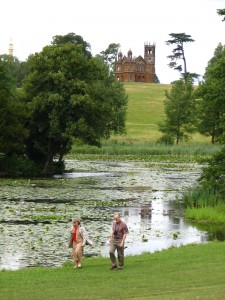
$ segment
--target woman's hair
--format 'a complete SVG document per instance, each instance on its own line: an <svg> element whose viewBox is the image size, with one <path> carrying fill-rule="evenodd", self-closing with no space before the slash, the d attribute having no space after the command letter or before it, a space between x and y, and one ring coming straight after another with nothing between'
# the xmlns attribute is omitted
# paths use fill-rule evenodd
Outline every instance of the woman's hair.
<svg viewBox="0 0 225 300"><path fill-rule="evenodd" d="M75 218L73 219L72 220L73 224L74 222L78 222L79 226L80 224L81 223L79 218Z"/></svg>

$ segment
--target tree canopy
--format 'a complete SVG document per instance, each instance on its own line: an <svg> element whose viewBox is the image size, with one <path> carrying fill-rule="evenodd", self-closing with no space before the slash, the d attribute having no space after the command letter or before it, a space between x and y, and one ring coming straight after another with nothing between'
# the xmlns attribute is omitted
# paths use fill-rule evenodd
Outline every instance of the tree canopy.
<svg viewBox="0 0 225 300"><path fill-rule="evenodd" d="M83 39L83 37L74 33L69 33L65 35L57 35L53 37L51 44L54 45L60 45L64 44L69 43L77 45L81 45L84 56L89 59L92 57L91 50L91 45Z"/></svg>
<svg viewBox="0 0 225 300"><path fill-rule="evenodd" d="M165 121L159 124L159 130L164 134L160 141L171 144L176 140L176 144L177 144L184 139L189 139L189 134L195 132L195 106L196 106L192 83L190 80L184 80L180 79L180 80L175 81L170 92L166 91L165 92L166 99L164 101L164 108L166 117Z"/></svg>
<svg viewBox="0 0 225 300"><path fill-rule="evenodd" d="M77 138L88 144L100 146L102 138L109 138L112 133L117 134L123 134L125 131L125 117L127 101L127 97L124 88L120 83L116 82L114 77L110 75L107 68L100 58L87 58L82 45L71 43L58 43L51 46L47 46L40 53L30 56L29 61L29 76L26 78L24 87L26 96L26 100L31 114L31 118L29 123L30 135L27 141L27 151L29 157L33 160L39 162L43 175L51 172L55 161L61 163L65 154L69 151L72 144L73 138Z"/></svg>
<svg viewBox="0 0 225 300"><path fill-rule="evenodd" d="M13 87L20 87L22 86L22 82L25 77L27 74L27 63L26 61L22 61L22 62L16 57L15 57L11 55L4 54L0 55L0 61L4 64L11 79L11 84L12 82Z"/></svg>
<svg viewBox="0 0 225 300"><path fill-rule="evenodd" d="M225 76L224 72L225 68L225 47L220 44L215 50L213 58L209 62L204 76L203 81L196 91L196 96L199 98L198 103L199 126L198 126L200 133L211 136L212 143L217 141L221 142L225 142L225 105L224 101L225 93Z"/></svg>
<svg viewBox="0 0 225 300"><path fill-rule="evenodd" d="M23 153L24 149L24 139L28 136L28 131L29 130L25 129L26 113L24 105L19 100L14 88L14 82L11 76L11 72L8 68L8 64L0 60L0 117L0 153L6 155L4 156L9 156L16 153Z"/></svg>
<svg viewBox="0 0 225 300"><path fill-rule="evenodd" d="M100 52L99 56L101 57L106 65L108 65L110 71L114 71L115 62L117 58L118 51L119 51L120 46L119 42L118 44L114 43L111 43L107 48L106 50Z"/></svg>

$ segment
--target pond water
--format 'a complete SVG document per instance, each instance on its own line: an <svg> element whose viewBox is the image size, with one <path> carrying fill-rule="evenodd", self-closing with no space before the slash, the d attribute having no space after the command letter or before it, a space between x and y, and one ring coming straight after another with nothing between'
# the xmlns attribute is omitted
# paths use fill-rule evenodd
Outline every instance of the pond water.
<svg viewBox="0 0 225 300"><path fill-rule="evenodd" d="M111 162L83 161L67 160L67 169L76 169L76 172L68 173L63 176L55 176L51 179L25 180L12 180L0 179L0 269L9 269L14 270L25 267L42 266L57 267L70 260L70 251L67 247L72 218L81 217L83 225L94 243L93 247L85 246L85 256L108 256L109 247L107 241L110 234L114 212L120 212L129 229L129 234L127 238L125 254L130 255L140 254L144 252L154 252L174 246L184 245L190 243L199 243L208 241L210 237L206 230L193 226L182 217L182 206L180 201L182 193L189 187L194 185L201 172L201 166L197 164L177 164L169 165L161 163L126 162Z"/></svg>

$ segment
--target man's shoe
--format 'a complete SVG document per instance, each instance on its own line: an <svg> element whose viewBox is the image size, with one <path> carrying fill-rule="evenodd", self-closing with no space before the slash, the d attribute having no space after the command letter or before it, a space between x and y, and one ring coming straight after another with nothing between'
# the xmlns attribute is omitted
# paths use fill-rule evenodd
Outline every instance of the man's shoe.
<svg viewBox="0 0 225 300"><path fill-rule="evenodd" d="M118 266L117 269L118 270L122 270L122 266Z"/></svg>
<svg viewBox="0 0 225 300"><path fill-rule="evenodd" d="M116 265L112 265L110 268L110 270L116 269L118 267Z"/></svg>

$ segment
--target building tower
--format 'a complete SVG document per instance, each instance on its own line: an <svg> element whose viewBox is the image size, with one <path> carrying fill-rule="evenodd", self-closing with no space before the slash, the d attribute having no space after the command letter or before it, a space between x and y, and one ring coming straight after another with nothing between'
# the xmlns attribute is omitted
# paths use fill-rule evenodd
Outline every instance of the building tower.
<svg viewBox="0 0 225 300"><path fill-rule="evenodd" d="M155 70L155 44L145 43L144 46L144 60L146 61L147 67L146 73L147 77L147 81L152 82L154 82Z"/></svg>
<svg viewBox="0 0 225 300"><path fill-rule="evenodd" d="M155 61L155 44L145 43L144 46L144 58L147 63L154 63Z"/></svg>
<svg viewBox="0 0 225 300"><path fill-rule="evenodd" d="M8 55L14 56L13 55L13 46L12 39L11 37L9 44L8 51Z"/></svg>

